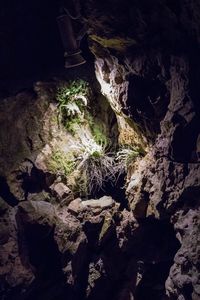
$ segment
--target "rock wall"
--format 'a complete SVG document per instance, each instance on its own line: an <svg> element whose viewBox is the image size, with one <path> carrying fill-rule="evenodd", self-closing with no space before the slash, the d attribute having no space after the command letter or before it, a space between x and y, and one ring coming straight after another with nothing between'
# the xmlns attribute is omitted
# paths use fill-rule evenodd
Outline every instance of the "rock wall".
<svg viewBox="0 0 200 300"><path fill-rule="evenodd" d="M7 300L60 299L81 300L85 299L144 300L196 300L200 298L199 264L200 246L199 236L200 148L200 117L198 88L200 82L199 39L199 21L200 9L198 1L179 1L161 0L143 1L114 0L100 1L86 0L81 2L83 18L88 28L88 37L91 50L95 57L96 77L100 84L102 93L108 100L116 115L119 131L119 144L140 147L143 151L143 156L139 156L128 168L126 180L126 206L121 205L109 196L85 201L79 198L74 199L65 183L56 180L55 174L50 174L43 166L43 161L38 159L47 144L53 139L64 142L63 133L55 121L54 84L39 83L29 91L24 91L1 101L0 122L1 126L0 159L0 297ZM24 176L19 177L20 170L27 175L24 186Z"/></svg>
<svg viewBox="0 0 200 300"><path fill-rule="evenodd" d="M85 8L85 17L89 27L90 47L95 56L96 74L101 86L103 94L107 97L118 117L119 125L121 116L127 121L130 127L129 132L133 131L131 143L135 144L139 143L147 149L148 154L129 170L127 178L127 194L129 206L135 217L144 220L150 217L160 220L165 220L174 225L175 232L181 246L174 258L174 263L170 270L166 285L166 293L170 299L196 299L200 297L198 290L199 282L199 267L197 262L199 258L199 234L197 229L199 222L199 207L200 167L199 146L200 128L199 99L198 92L200 68L198 55L199 47L199 21L196 16L200 13L198 1L172 1L140 1L140 3L127 1L108 1L103 6L102 2L86 1ZM196 242L192 242L192 235Z"/></svg>

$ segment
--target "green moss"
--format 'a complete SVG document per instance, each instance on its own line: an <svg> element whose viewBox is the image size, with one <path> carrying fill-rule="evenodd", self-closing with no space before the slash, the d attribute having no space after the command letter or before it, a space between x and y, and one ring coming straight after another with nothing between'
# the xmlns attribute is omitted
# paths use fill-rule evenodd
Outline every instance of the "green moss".
<svg viewBox="0 0 200 300"><path fill-rule="evenodd" d="M89 128L96 143L103 146L103 148L107 148L112 143L108 137L107 138L105 125L98 119L93 117L92 112L88 110L87 103L86 103L90 93L90 89L88 83L80 79L75 81L71 81L67 84L59 87L57 93L56 98L58 102L59 112L61 119L62 124L63 124L67 131L74 135L76 134L82 125L89 125Z"/></svg>
<svg viewBox="0 0 200 300"><path fill-rule="evenodd" d="M55 150L52 154L50 158L46 163L48 168L51 172L67 176L69 174L75 169L75 160L74 156L71 152L67 153L62 152L64 151L59 150Z"/></svg>
<svg viewBox="0 0 200 300"><path fill-rule="evenodd" d="M100 124L94 124L94 125L91 129L94 139L96 142L98 144L103 145L106 149L109 146L110 142L108 138L103 131L102 124L98 123Z"/></svg>
<svg viewBox="0 0 200 300"><path fill-rule="evenodd" d="M89 87L87 82L81 79L76 79L78 80L69 81L65 86L64 84L60 86L59 87L57 90L56 98L60 105L65 104L66 104L71 100L73 100L74 96L79 95L87 96L89 92Z"/></svg>
<svg viewBox="0 0 200 300"><path fill-rule="evenodd" d="M59 149L53 152L50 158L48 158L48 169L54 173L64 175L68 185L73 192L79 196L86 196L90 195L96 191L102 189L106 181L115 182L121 170L127 170L128 165L132 163L138 156L144 155L144 151L142 146L133 147L126 145L116 154L116 149L113 149L113 144L109 137L110 133L108 127L109 121L105 117L106 113L100 106L96 105L89 107L88 102L86 98L89 92L89 88L87 84L82 81L72 81L68 85L60 87L57 96L59 110L62 118L62 123L68 132L76 136L73 138L74 146L70 144L70 152L64 152Z"/></svg>
<svg viewBox="0 0 200 300"><path fill-rule="evenodd" d="M73 135L75 135L80 126L84 124L84 120L78 116L73 118L71 117L66 120L64 125L67 131Z"/></svg>
<svg viewBox="0 0 200 300"><path fill-rule="evenodd" d="M86 114L86 118L88 123L93 137L95 141L98 145L102 145L104 149L109 147L111 143L110 139L107 136L105 131L104 124L99 120L95 120L91 113L87 112Z"/></svg>
<svg viewBox="0 0 200 300"><path fill-rule="evenodd" d="M111 48L119 51L123 51L127 49L127 48L136 44L136 41L130 38L126 38L120 37L110 39L105 37L101 37L96 35L90 35L90 38L98 43L102 46L106 48Z"/></svg>

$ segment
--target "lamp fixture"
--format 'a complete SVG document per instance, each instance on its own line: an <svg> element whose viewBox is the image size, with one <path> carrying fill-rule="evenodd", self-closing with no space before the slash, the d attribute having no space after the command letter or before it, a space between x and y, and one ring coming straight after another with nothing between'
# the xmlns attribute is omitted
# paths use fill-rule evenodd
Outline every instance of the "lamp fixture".
<svg viewBox="0 0 200 300"><path fill-rule="evenodd" d="M80 18L80 14L79 13L77 17L74 17L70 14L66 8L63 9L65 13L57 17L57 21L60 33L61 39L64 47L65 53L64 51L65 63L65 68L70 68L78 66L83 64L86 63L85 59L82 57L80 47L80 42L84 35L85 35L85 31L82 29L79 33L77 37L75 35L72 24L72 19L76 20L76 19Z"/></svg>

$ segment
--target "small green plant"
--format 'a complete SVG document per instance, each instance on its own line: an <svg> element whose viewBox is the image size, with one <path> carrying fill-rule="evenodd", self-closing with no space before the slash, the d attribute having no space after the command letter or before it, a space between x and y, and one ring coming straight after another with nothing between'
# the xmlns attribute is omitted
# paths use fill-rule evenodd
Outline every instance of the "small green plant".
<svg viewBox="0 0 200 300"><path fill-rule="evenodd" d="M125 147L120 150L116 153L116 163L118 167L119 173L126 171L130 164L136 160L138 156L144 156L145 153L144 150L137 146L135 147L129 148L131 147Z"/></svg>
<svg viewBox="0 0 200 300"><path fill-rule="evenodd" d="M116 180L115 175L115 166L114 157L103 152L95 151L92 153L85 153L84 156L77 167L81 172L83 178L85 178L85 186L83 186L83 189L85 193L85 195L91 194L93 192L103 189L103 186L105 182L109 180L114 182Z"/></svg>
<svg viewBox="0 0 200 300"><path fill-rule="evenodd" d="M105 147L96 143L91 137L84 134L81 141L71 146L67 153L59 149L55 150L47 161L47 165L50 171L59 175L65 176L70 188L77 194L80 196L86 196L90 195L96 191L103 189L105 182L115 183L120 175L125 172L126 172L131 163L135 161L135 159L143 154L138 147L130 148L123 148L115 154L107 152Z"/></svg>
<svg viewBox="0 0 200 300"><path fill-rule="evenodd" d="M76 166L76 170L80 171L80 175L83 179L79 188L85 196L103 188L104 182L108 181L115 181L115 165L114 156L106 151L105 145L99 144L90 136L84 133L81 137L81 141L79 145L76 149L78 149L79 155L77 155Z"/></svg>
<svg viewBox="0 0 200 300"><path fill-rule="evenodd" d="M59 112L60 117L61 115L61 120L64 125L66 125L67 121L70 121L73 117L82 115L84 111L84 107L88 106L87 105L87 99L89 95L89 87L88 83L83 80L79 79L77 80L69 81L68 84L60 86L57 91L56 98L58 102Z"/></svg>
<svg viewBox="0 0 200 300"><path fill-rule="evenodd" d="M46 164L49 171L55 174L60 175L65 177L69 186L72 190L74 192L80 196L86 196L98 190L102 189L104 182L109 181L115 181L115 165L114 156L106 153L105 149L102 145L98 145L90 136L84 134L81 141L79 143L77 142L69 148L67 152L60 149L55 149L52 153L46 160Z"/></svg>
<svg viewBox="0 0 200 300"><path fill-rule="evenodd" d="M105 134L103 131L103 129L101 125L97 123L91 128L92 134L94 138L97 143L97 144L101 144L104 145L105 148L109 147L110 143L109 139Z"/></svg>
<svg viewBox="0 0 200 300"><path fill-rule="evenodd" d="M87 82L80 80L74 80L65 85L59 86L56 98L58 102L59 114L60 119L66 130L74 136L67 152L58 149L54 151L48 161L49 170L55 173L65 175L67 183L72 190L80 196L85 196L90 195L96 191L103 189L105 182L115 183L118 179L119 175L126 172L131 163L135 161L138 156L144 155L143 149L138 146L135 147L125 146L116 153L111 153L108 151L115 151L111 147L112 143L108 136L108 130L106 126L99 117L97 108L88 108L88 101L90 94L90 89Z"/></svg>
<svg viewBox="0 0 200 300"><path fill-rule="evenodd" d="M56 97L60 104L65 104L74 99L75 96L81 95L87 97L89 92L89 86L87 82L83 80L79 79L77 80L69 81L68 84L60 86L58 89L57 93L57 97Z"/></svg>
<svg viewBox="0 0 200 300"><path fill-rule="evenodd" d="M76 135L75 134L79 128L79 126L83 125L84 123L84 119L79 117L78 115L77 117L71 118L67 120L66 121L64 125L67 131L71 133L72 135Z"/></svg>

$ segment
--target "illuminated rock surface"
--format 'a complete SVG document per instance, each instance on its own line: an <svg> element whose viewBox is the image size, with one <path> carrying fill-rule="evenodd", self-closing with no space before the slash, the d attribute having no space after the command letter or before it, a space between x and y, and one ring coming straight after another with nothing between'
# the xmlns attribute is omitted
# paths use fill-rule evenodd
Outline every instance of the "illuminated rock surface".
<svg viewBox="0 0 200 300"><path fill-rule="evenodd" d="M200 237L199 233L200 219L199 209L200 197L200 114L199 106L200 66L199 54L200 38L200 7L198 1L167 1L161 0L139 1L118 0L100 1L86 0L81 2L83 19L88 29L89 48L93 54L95 73L89 74L89 67L49 80L49 64L59 65L61 60L58 35L51 21L56 16L57 3L44 1L43 5L37 1L15 5L10 9L9 2L5 1L1 19L2 29L0 34L2 42L0 64L2 71L10 81L11 77L33 75L41 70L48 74L31 79L30 84L25 81L15 83L15 94L9 84L1 83L0 118L0 298L6 300L101 300L200 300ZM82 76L88 78L92 91L86 100L83 96L78 106L68 102L68 117L63 121L56 93L59 86ZM70 118L70 113L77 118L75 124ZM24 29L25 21L30 31ZM29 42L30 52L25 50ZM29 89L20 90L28 85ZM16 33L19 39L13 39ZM101 169L95 167L101 163Z"/></svg>

